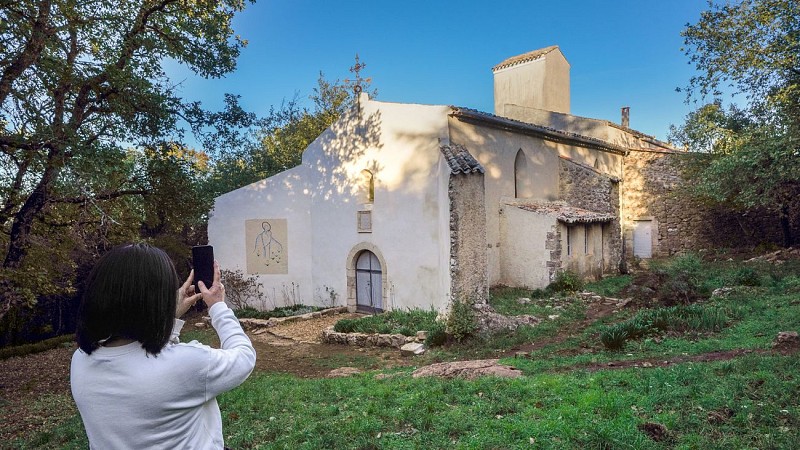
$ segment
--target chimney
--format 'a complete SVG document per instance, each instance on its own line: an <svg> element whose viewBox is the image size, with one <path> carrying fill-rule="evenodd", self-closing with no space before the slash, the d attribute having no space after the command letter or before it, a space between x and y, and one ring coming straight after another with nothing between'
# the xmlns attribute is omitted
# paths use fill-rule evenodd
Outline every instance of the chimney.
<svg viewBox="0 0 800 450"><path fill-rule="evenodd" d="M621 126L627 128L629 128L630 109L631 108L626 106L621 108Z"/></svg>

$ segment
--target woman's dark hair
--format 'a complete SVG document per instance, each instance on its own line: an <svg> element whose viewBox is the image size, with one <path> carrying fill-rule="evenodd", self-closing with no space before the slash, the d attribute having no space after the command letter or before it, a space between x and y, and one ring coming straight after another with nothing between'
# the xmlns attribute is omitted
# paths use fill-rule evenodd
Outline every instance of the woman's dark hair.
<svg viewBox="0 0 800 450"><path fill-rule="evenodd" d="M137 340L149 354L157 355L168 342L175 318L177 292L180 284L173 262L164 251L146 244L131 244L114 248L100 258L88 276L86 287L78 312L76 336L79 347L89 355L100 345L100 341L112 336Z"/></svg>

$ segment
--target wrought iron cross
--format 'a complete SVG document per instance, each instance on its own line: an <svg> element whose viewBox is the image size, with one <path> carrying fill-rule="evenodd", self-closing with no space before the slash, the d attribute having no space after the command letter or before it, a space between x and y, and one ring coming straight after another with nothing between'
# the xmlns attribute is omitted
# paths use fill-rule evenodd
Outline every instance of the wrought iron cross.
<svg viewBox="0 0 800 450"><path fill-rule="evenodd" d="M357 97L363 90L363 83L367 84L371 83L371 78L362 79L360 75L360 71L367 67L365 63L360 62L359 56L357 53L355 56L355 63L349 70L350 72L355 74L355 79L352 80L348 79L344 79L344 83L352 85L353 92Z"/></svg>

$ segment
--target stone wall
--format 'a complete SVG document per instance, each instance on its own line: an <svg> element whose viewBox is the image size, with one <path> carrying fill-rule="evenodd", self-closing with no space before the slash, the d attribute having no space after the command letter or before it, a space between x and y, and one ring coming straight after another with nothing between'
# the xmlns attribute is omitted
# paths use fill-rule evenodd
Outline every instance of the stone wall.
<svg viewBox="0 0 800 450"><path fill-rule="evenodd" d="M547 234L545 245L545 248L550 252L550 257L548 261L546 261L546 265L548 272L548 277L550 282L554 281L556 276L562 265L562 246L561 233L558 224L555 224Z"/></svg>
<svg viewBox="0 0 800 450"><path fill-rule="evenodd" d="M582 164L565 157L561 157L559 183L560 199L566 201L568 205L596 212L612 214L616 217L620 217L619 179L601 173L592 167ZM617 271L622 258L622 242L620 219L616 219L603 226L603 250L604 258L602 272L608 273Z"/></svg>
<svg viewBox="0 0 800 450"><path fill-rule="evenodd" d="M449 187L450 213L450 255L451 295L453 299L468 300L478 304L488 302L488 267L485 212L484 176L481 172L466 174L455 174L450 176Z"/></svg>
<svg viewBox="0 0 800 450"><path fill-rule="evenodd" d="M622 217L625 246L625 258L630 261L633 257L633 227L636 220L646 219L654 222L653 257L664 257L690 251L695 252L716 248L750 247L766 243L780 244L782 240L780 224L774 215L752 211L747 214L733 212L724 208L705 205L687 195L684 189L690 180L684 180L678 166L678 158L690 157L682 152L632 151L624 160L624 180L622 188L623 213Z"/></svg>

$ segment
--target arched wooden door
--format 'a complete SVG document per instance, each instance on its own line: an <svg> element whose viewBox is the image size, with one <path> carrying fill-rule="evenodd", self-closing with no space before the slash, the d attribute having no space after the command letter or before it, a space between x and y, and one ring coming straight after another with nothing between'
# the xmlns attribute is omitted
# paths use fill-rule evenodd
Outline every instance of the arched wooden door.
<svg viewBox="0 0 800 450"><path fill-rule="evenodd" d="M381 265L376 255L368 250L364 250L358 256L356 262L356 303L358 311L371 312L383 312L382 299Z"/></svg>

